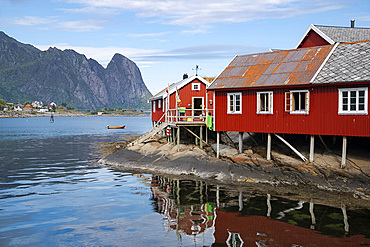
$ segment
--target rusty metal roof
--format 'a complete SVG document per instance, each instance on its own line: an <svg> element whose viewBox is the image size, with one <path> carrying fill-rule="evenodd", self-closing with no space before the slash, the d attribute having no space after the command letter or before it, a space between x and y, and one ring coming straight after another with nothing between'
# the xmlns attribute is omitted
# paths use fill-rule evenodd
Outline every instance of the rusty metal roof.
<svg viewBox="0 0 370 247"><path fill-rule="evenodd" d="M320 67L334 46L335 45L328 45L326 46L313 47L290 50L283 50L271 52L240 56L236 56L214 81L208 89L234 88L257 87L267 86L292 85L308 84Z"/></svg>

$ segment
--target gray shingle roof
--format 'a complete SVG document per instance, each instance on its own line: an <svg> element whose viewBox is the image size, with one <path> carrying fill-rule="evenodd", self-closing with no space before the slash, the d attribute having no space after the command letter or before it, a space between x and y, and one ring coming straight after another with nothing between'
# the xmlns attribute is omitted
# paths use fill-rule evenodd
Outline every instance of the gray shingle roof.
<svg viewBox="0 0 370 247"><path fill-rule="evenodd" d="M370 40L370 28L362 28L354 27L356 28L344 27L337 27L325 26L315 25L316 29L317 28L335 42L341 42L339 43L348 42L353 42L363 40Z"/></svg>
<svg viewBox="0 0 370 247"><path fill-rule="evenodd" d="M330 57L312 83L316 84L321 83L339 83L343 82L366 81L370 81L370 41L365 42L361 42L346 44L340 44L334 51Z"/></svg>

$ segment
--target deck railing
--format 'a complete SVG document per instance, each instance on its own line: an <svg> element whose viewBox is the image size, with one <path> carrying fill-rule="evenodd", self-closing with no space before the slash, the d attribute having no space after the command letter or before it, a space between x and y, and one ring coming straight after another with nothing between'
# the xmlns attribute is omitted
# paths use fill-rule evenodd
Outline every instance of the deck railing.
<svg viewBox="0 0 370 247"><path fill-rule="evenodd" d="M185 122L204 123L206 122L206 117L208 113L212 113L210 114L213 115L213 109L170 109L168 110L167 111L166 122L171 123Z"/></svg>

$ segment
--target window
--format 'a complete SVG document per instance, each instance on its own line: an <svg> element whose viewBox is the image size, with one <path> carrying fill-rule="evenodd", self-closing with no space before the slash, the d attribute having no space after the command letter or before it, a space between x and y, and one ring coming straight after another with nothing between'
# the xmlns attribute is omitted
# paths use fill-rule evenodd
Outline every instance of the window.
<svg viewBox="0 0 370 247"><path fill-rule="evenodd" d="M338 114L367 114L368 112L368 88L346 88L344 89L339 89L339 104Z"/></svg>
<svg viewBox="0 0 370 247"><path fill-rule="evenodd" d="M192 83L192 90L195 91L200 91L200 83Z"/></svg>
<svg viewBox="0 0 370 247"><path fill-rule="evenodd" d="M160 109L162 106L162 100L160 98L158 101L158 108Z"/></svg>
<svg viewBox="0 0 370 247"><path fill-rule="evenodd" d="M257 114L273 114L273 92L269 91L271 92L257 92Z"/></svg>
<svg viewBox="0 0 370 247"><path fill-rule="evenodd" d="M285 111L294 114L308 114L309 112L309 91L307 90L296 90L294 91L286 92L285 95Z"/></svg>
<svg viewBox="0 0 370 247"><path fill-rule="evenodd" d="M242 98L242 94L240 93L229 93L227 94L228 104L228 108L227 113L232 114L236 113L237 114L242 112L241 105Z"/></svg>
<svg viewBox="0 0 370 247"><path fill-rule="evenodd" d="M153 101L153 113L157 112L156 111L156 103L157 102Z"/></svg>

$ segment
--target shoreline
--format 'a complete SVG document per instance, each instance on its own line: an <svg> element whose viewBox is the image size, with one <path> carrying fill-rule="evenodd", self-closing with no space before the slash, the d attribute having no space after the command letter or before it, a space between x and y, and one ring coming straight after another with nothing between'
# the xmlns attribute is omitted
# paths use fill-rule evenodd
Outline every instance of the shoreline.
<svg viewBox="0 0 370 247"><path fill-rule="evenodd" d="M324 167L320 164L299 162L295 159L290 160L277 152L273 152L273 161L268 161L259 154L246 150L241 154L230 152L230 148L224 148L220 159L210 156L210 154L194 145L188 145L180 144L180 151L177 153L177 147L158 137L136 146L120 149L116 143L114 148L119 150L100 159L99 163L121 170L142 173L153 173L157 175L171 176L179 178L188 178L207 181L211 183L234 187L266 186L275 190L289 191L290 194L299 193L297 187L309 192L304 197L317 197L320 193L324 199L332 197L333 203L339 194L353 205L360 205L365 204L369 209L370 191L370 179L366 173L362 173L350 168L344 169L332 167Z"/></svg>
<svg viewBox="0 0 370 247"><path fill-rule="evenodd" d="M79 113L64 113L55 112L53 117L89 117L118 116L133 116L144 117L149 115L141 114L126 114L128 115L120 114L111 114L97 115L93 115L79 112ZM16 112L8 113L0 112L0 119L3 118L20 118L39 117L50 117L51 113L50 112L46 113L32 113Z"/></svg>

